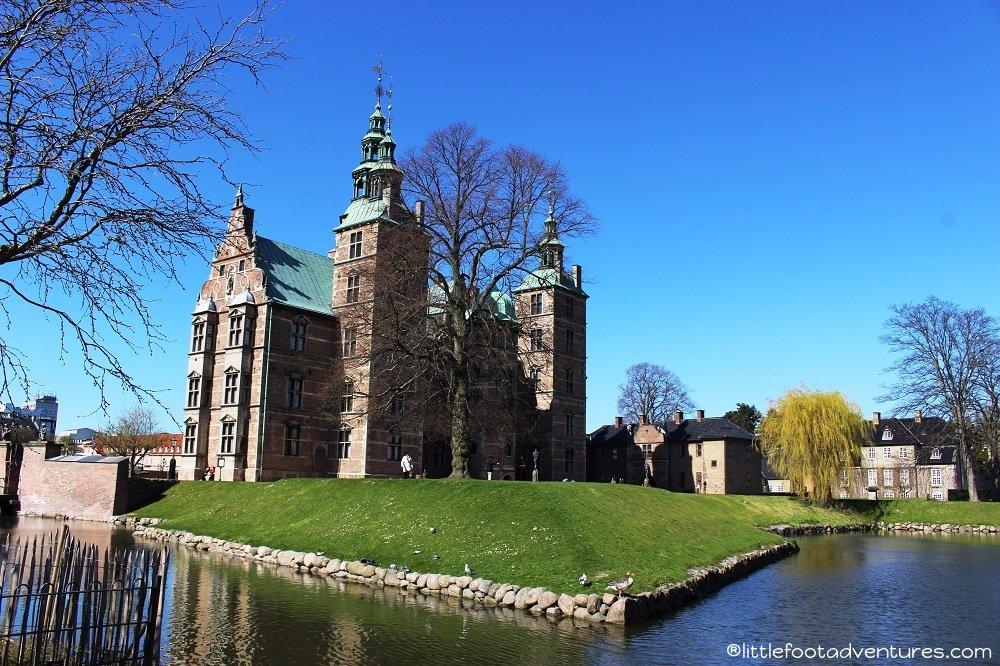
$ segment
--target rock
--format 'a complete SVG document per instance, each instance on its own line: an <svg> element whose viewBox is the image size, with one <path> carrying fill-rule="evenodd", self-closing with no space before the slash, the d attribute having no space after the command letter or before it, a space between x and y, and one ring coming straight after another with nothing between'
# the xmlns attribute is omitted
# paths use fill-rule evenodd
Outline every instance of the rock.
<svg viewBox="0 0 1000 666"><path fill-rule="evenodd" d="M584 608L575 608L573 615L574 619L583 620L590 620L590 613Z"/></svg>
<svg viewBox="0 0 1000 666"><path fill-rule="evenodd" d="M519 609L523 609L527 606L526 601L527 594L532 591L532 588L521 588L516 594L514 603L514 607Z"/></svg>
<svg viewBox="0 0 1000 666"><path fill-rule="evenodd" d="M466 588L462 590L462 597L464 598L471 599L475 598L475 593L474 591L468 588Z"/></svg>
<svg viewBox="0 0 1000 666"><path fill-rule="evenodd" d="M427 586L427 581L430 575L426 574L421 574L415 579L414 584L419 588L423 588Z"/></svg>
<svg viewBox="0 0 1000 666"><path fill-rule="evenodd" d="M424 583L421 587L425 586L431 590L437 590L441 588L440 581L440 576L437 574L427 574Z"/></svg>
<svg viewBox="0 0 1000 666"><path fill-rule="evenodd" d="M447 594L450 596L459 597L462 593L462 589L456 584L450 584L447 589Z"/></svg>
<svg viewBox="0 0 1000 666"><path fill-rule="evenodd" d="M308 567L316 566L318 561L317 558L319 557L314 553L306 553L303 558L303 564Z"/></svg>
<svg viewBox="0 0 1000 666"><path fill-rule="evenodd" d="M565 594L559 596L557 603L559 609L566 615L572 615L577 604L575 598Z"/></svg>
<svg viewBox="0 0 1000 666"><path fill-rule="evenodd" d="M493 594L494 598L499 601L499 600L503 599L506 594L512 590L512 586L507 584L502 584L504 585L499 585Z"/></svg>
<svg viewBox="0 0 1000 666"><path fill-rule="evenodd" d="M449 575L440 575L439 578L440 587L445 588L452 584L453 578Z"/></svg>
<svg viewBox="0 0 1000 666"><path fill-rule="evenodd" d="M538 616L543 615L545 611L539 606L536 604L529 608L529 612L533 615Z"/></svg>
<svg viewBox="0 0 1000 666"><path fill-rule="evenodd" d="M347 566L347 572L353 575L365 578L375 575L375 567L363 563L359 561L350 561Z"/></svg>
<svg viewBox="0 0 1000 666"><path fill-rule="evenodd" d="M378 580L383 580L387 572L387 569L379 567L375 567L375 575Z"/></svg>
<svg viewBox="0 0 1000 666"><path fill-rule="evenodd" d="M502 598L500 603L505 606L511 606L515 604L516 594L512 591L507 591Z"/></svg>
<svg viewBox="0 0 1000 666"><path fill-rule="evenodd" d="M603 615L604 614L606 614L610 607L610 605L602 603L598 608L598 612Z"/></svg>
<svg viewBox="0 0 1000 666"><path fill-rule="evenodd" d="M493 607L499 604L492 596L485 596L482 601L486 607Z"/></svg>
<svg viewBox="0 0 1000 666"><path fill-rule="evenodd" d="M592 594L587 597L587 601L586 608L589 613L593 613L597 611L600 606L601 602L601 598L596 594Z"/></svg>
<svg viewBox="0 0 1000 666"><path fill-rule="evenodd" d="M331 559L325 556L317 555L314 560L315 566L321 569L325 568Z"/></svg>
<svg viewBox="0 0 1000 666"><path fill-rule="evenodd" d="M338 559L331 559L324 568L324 571L329 575L335 574L336 572L340 570L341 561Z"/></svg>
<svg viewBox="0 0 1000 666"><path fill-rule="evenodd" d="M383 579L386 586L394 587L398 587L400 584L400 580L396 572L392 570L388 570L385 574Z"/></svg>
<svg viewBox="0 0 1000 666"><path fill-rule="evenodd" d="M460 588L464 589L468 587L472 581L471 577L467 576L462 576L455 579L455 584L457 584Z"/></svg>
<svg viewBox="0 0 1000 666"><path fill-rule="evenodd" d="M559 600L559 595L547 590L543 590L539 595L536 603L544 610L556 605Z"/></svg>
<svg viewBox="0 0 1000 666"><path fill-rule="evenodd" d="M574 602L576 606L585 607L587 604L589 596L586 594L581 593L574 596Z"/></svg>
<svg viewBox="0 0 1000 666"><path fill-rule="evenodd" d="M546 616L552 618L556 618L560 617L563 613L561 609L557 606L551 606L545 610Z"/></svg>
<svg viewBox="0 0 1000 666"><path fill-rule="evenodd" d="M404 577L407 582L414 583L419 579L421 575L417 572L407 572Z"/></svg>
<svg viewBox="0 0 1000 666"><path fill-rule="evenodd" d="M593 613L590 617L591 621L596 622L606 622L606 617L600 613Z"/></svg>
<svg viewBox="0 0 1000 666"><path fill-rule="evenodd" d="M540 588L533 588L529 589L524 601L526 606L530 607L537 604L540 594L545 591L544 588L538 587Z"/></svg>
<svg viewBox="0 0 1000 666"><path fill-rule="evenodd" d="M616 595L609 593L605 593L603 596L602 601L604 604L609 605L613 604L616 599Z"/></svg>
<svg viewBox="0 0 1000 666"><path fill-rule="evenodd" d="M488 595L490 589L493 585L492 581L484 579L481 579L476 587L478 591Z"/></svg>

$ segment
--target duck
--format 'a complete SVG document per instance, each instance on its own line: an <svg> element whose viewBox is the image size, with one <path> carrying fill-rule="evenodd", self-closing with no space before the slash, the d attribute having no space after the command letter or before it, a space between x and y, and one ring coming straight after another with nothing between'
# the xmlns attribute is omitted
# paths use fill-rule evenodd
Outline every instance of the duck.
<svg viewBox="0 0 1000 666"><path fill-rule="evenodd" d="M583 573L579 578L579 582L581 586L587 586L591 583L586 573Z"/></svg>
<svg viewBox="0 0 1000 666"><path fill-rule="evenodd" d="M610 581L606 589L617 593L619 598L621 597L622 593L633 585L634 581L633 575L629 571L625 577Z"/></svg>

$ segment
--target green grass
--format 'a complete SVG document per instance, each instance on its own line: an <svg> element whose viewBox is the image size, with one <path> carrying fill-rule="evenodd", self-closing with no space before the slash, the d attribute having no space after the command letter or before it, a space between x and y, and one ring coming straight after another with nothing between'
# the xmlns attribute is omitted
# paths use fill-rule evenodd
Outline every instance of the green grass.
<svg viewBox="0 0 1000 666"><path fill-rule="evenodd" d="M384 567L393 562L417 571L460 574L468 562L477 576L524 585L542 585L561 592L579 589L577 578L584 572L598 583L632 572L639 590L686 578L688 568L716 564L726 557L782 540L757 528L778 523L803 524L841 524L858 521L858 517L785 497L691 495L621 484L486 482L445 480L345 480L296 479L270 483L183 482L170 488L163 498L135 513L140 516L163 518L162 526L254 545L324 553L332 557L355 559L368 556ZM595 584L590 590L603 590L603 585Z"/></svg>
<svg viewBox="0 0 1000 666"><path fill-rule="evenodd" d="M884 523L911 522L934 524L977 525L1000 525L1000 502L953 502L931 501L919 499L898 499L896 500L864 501L844 503L844 508L849 511L863 512L871 520L877 520Z"/></svg>

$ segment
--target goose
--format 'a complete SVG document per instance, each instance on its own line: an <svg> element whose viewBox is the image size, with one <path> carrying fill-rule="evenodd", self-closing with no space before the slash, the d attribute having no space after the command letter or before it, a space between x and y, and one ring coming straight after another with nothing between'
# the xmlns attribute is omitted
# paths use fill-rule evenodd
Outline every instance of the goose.
<svg viewBox="0 0 1000 666"><path fill-rule="evenodd" d="M436 533L437 531L436 527L433 527L433 526L429 528L429 532L432 533Z"/></svg>
<svg viewBox="0 0 1000 666"><path fill-rule="evenodd" d="M468 577L472 575L472 570L469 564L465 564L464 569L465 573Z"/></svg>
<svg viewBox="0 0 1000 666"><path fill-rule="evenodd" d="M628 572L624 578L617 579L609 582L606 589L617 593L619 598L620 598L623 592L632 586L634 580L631 572Z"/></svg>
<svg viewBox="0 0 1000 666"><path fill-rule="evenodd" d="M358 561L365 565L374 566L376 564L374 560L370 558L362 558Z"/></svg>
<svg viewBox="0 0 1000 666"><path fill-rule="evenodd" d="M582 573L579 579L579 582L581 586L587 586L591 583L586 573Z"/></svg>

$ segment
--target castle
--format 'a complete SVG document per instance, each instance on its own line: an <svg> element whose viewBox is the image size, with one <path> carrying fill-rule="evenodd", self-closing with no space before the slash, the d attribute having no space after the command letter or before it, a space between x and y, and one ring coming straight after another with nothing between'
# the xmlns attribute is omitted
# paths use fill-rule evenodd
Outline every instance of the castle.
<svg viewBox="0 0 1000 666"><path fill-rule="evenodd" d="M254 231L254 210L246 205L242 188L238 189L223 242L219 245L193 312L187 371L182 453L177 468L180 479L201 479L209 472L216 480L264 481L290 477L399 477L401 458L409 453L422 475L443 477L451 472L450 440L415 420L394 418L400 409L370 410L365 397L376 393L378 355L364 353L367 339L389 324L376 314L392 289L393 268L402 256L428 266L428 241L422 229L423 203L409 207L400 193L404 175L397 164L391 131L378 101L361 142L361 161L351 173L352 197L334 232L335 248L322 255L261 236ZM551 209L537 265L511 293L491 293L491 310L511 331L510 355L532 397L525 428L477 428L469 459L469 476L498 479L529 479L535 467L541 480L586 480L586 304L580 266L564 270L564 250ZM415 301L433 309L433 292L424 271L408 292Z"/></svg>

